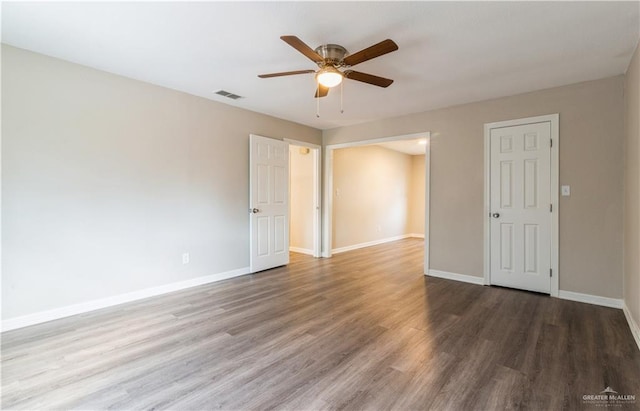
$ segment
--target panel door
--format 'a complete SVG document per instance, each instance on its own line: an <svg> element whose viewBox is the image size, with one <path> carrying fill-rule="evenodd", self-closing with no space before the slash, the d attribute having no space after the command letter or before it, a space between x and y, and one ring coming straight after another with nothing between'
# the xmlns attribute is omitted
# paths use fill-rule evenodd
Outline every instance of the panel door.
<svg viewBox="0 0 640 411"><path fill-rule="evenodd" d="M490 280L492 284L546 293L550 293L551 241L551 196L550 167L551 145L550 140L551 126L549 122L492 129L490 134L491 158L490 182L491 194L490 204L491 264Z"/></svg>
<svg viewBox="0 0 640 411"><path fill-rule="evenodd" d="M289 264L289 168L288 143L283 141L259 136L250 135L250 267L251 273Z"/></svg>

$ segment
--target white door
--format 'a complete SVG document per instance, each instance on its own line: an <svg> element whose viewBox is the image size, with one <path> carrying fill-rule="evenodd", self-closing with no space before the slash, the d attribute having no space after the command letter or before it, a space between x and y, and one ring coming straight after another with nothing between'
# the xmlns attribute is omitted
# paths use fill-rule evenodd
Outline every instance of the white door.
<svg viewBox="0 0 640 411"><path fill-rule="evenodd" d="M288 264L289 260L289 229L288 200L289 190L288 185L289 167L288 142L252 135L250 135L250 272L256 272Z"/></svg>
<svg viewBox="0 0 640 411"><path fill-rule="evenodd" d="M551 242L551 122L538 123L491 129L490 136L490 239L490 280L491 284L546 293L550 293Z"/></svg>

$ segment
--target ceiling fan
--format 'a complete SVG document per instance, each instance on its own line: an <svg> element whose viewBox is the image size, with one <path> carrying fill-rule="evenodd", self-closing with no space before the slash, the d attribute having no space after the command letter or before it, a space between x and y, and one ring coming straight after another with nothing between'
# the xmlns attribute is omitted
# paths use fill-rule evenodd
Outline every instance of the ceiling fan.
<svg viewBox="0 0 640 411"><path fill-rule="evenodd" d="M394 41L387 39L350 55L344 47L334 44L327 44L319 46L315 50L311 48L296 36L287 35L280 38L318 65L319 70L301 70L257 75L261 78L267 78L283 76L314 73L317 83L316 98L327 96L330 88L334 87L340 84L344 78L358 81L386 88L393 83L393 80L348 69L348 68L399 49Z"/></svg>

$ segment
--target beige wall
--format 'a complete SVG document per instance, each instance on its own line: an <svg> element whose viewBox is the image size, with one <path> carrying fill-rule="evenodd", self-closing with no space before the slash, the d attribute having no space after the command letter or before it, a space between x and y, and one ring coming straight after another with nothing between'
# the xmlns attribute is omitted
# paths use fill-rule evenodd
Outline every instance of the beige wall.
<svg viewBox="0 0 640 411"><path fill-rule="evenodd" d="M572 197L560 197L560 289L615 298L622 297L623 205L624 201L625 299L638 322L640 311L638 187L638 81L638 50L625 78L620 76L320 132L311 128L3 45L2 50L2 168L3 226L2 297L3 319L248 266L248 133L313 142L331 144L426 131L432 132L431 197L431 268L482 277L483 171L483 123L560 112L560 184L572 184ZM626 140L626 178L623 197L623 145ZM182 266L179 255L191 252L191 264ZM623 128L626 101L626 139Z"/></svg>
<svg viewBox="0 0 640 411"><path fill-rule="evenodd" d="M2 314L4 319L143 289L247 267L249 263L248 169L249 133L321 144L321 134L318 130L178 92L3 45L2 50ZM181 265L182 252L190 252L191 264Z"/></svg>
<svg viewBox="0 0 640 411"><path fill-rule="evenodd" d="M333 249L341 248L408 234L409 200L411 185L411 156L377 146L364 146L333 150Z"/></svg>
<svg viewBox="0 0 640 411"><path fill-rule="evenodd" d="M413 155L411 158L411 183L409 206L409 213L408 232L412 234L424 235L425 213L425 155Z"/></svg>
<svg viewBox="0 0 640 411"><path fill-rule="evenodd" d="M314 240L313 236L314 202L314 156L312 150L298 146L290 145L290 246L295 248L304 250L308 253L313 253Z"/></svg>
<svg viewBox="0 0 640 411"><path fill-rule="evenodd" d="M640 324L640 119L640 47L638 47L627 71L625 81L625 130L626 134L625 161L625 202L624 225L625 232L624 243L624 296L625 302L636 324Z"/></svg>
<svg viewBox="0 0 640 411"><path fill-rule="evenodd" d="M432 269L481 277L483 273L483 186L484 171L483 158L483 124L491 122L556 113L560 113L560 183L571 185L572 197L560 197L560 289L613 298L622 298L622 258L623 148L624 76L609 78L492 100L409 115L324 131L322 136L326 145L427 131L431 131L431 165L430 264Z"/></svg>

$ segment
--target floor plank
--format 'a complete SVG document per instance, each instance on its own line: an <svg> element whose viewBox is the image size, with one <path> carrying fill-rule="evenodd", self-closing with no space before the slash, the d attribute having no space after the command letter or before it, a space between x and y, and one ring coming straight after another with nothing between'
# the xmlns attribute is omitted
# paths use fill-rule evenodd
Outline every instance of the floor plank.
<svg viewBox="0 0 640 411"><path fill-rule="evenodd" d="M4 333L2 337L2 409L257 409L319 409L438 409L466 410L519 409L584 409L594 405L583 402L583 394L597 394L609 385L621 394L637 395L639 402L615 408L637 409L640 405L640 355L621 311L514 290L473 285L422 275L422 240L408 239L336 255L330 259L317 259L294 253L289 266Z"/></svg>

